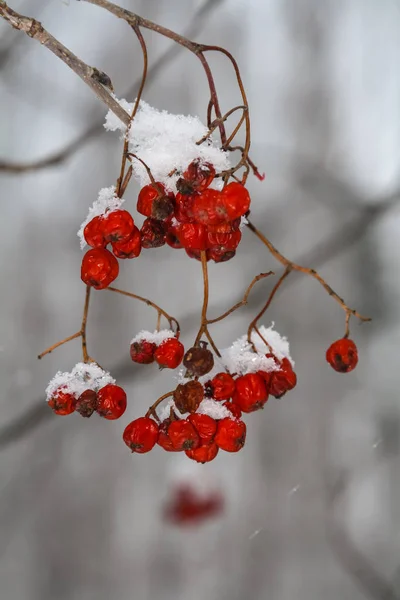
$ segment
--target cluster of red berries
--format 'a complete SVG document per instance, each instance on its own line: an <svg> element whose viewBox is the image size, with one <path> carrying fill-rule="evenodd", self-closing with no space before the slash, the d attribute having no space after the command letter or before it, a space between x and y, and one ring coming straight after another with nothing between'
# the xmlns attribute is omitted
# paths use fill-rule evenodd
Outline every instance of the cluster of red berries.
<svg viewBox="0 0 400 600"><path fill-rule="evenodd" d="M56 390L49 399L48 403L56 415L68 415L76 411L83 417L90 417L95 411L100 416L109 420L114 420L120 418L125 412L127 405L127 397L125 391L119 386L112 384L108 384L96 391L92 389L87 389L81 393L78 397L73 393L62 387Z"/></svg>
<svg viewBox="0 0 400 600"><path fill-rule="evenodd" d="M246 438L246 425L241 418L243 413L250 413L263 408L270 395L279 398L296 385L296 375L289 360L285 358L281 361L269 354L268 358L273 357L276 363L276 370L269 372L260 371L237 376L226 372L217 373L213 378L203 384L197 379L204 376L213 369L214 359L212 354L204 345L188 349L182 361L187 370L187 374L191 379L178 385L173 394L174 407L167 418L159 422L149 416L140 417L129 424L123 434L124 441L131 451L142 454L150 451L157 444L167 451L172 452L184 451L189 458L201 463L209 462L215 458L220 449L229 452L237 452L243 448ZM209 400L214 404L209 411L201 410L203 402Z"/></svg>
<svg viewBox="0 0 400 600"><path fill-rule="evenodd" d="M130 350L130 354L132 361L141 364L149 364L156 362L162 368L167 368L174 369L181 364L184 354L184 347L177 337L171 331L171 336L158 343L146 339L145 335L140 335L131 342Z"/></svg>
<svg viewBox="0 0 400 600"><path fill-rule="evenodd" d="M127 210L117 209L95 217L85 226L83 234L86 242L92 248L84 254L81 267L81 279L87 284L99 290L107 287L117 278L119 271L118 259L137 258L143 248L157 248L166 244L175 249L184 248L190 257L199 259L201 251L207 251L207 259L222 262L233 258L241 239L240 220L248 212L250 205L250 197L245 187L237 182L228 183L222 191L209 188L215 176L215 168L210 164L197 160L192 162L177 183L178 193L167 192L163 183L154 182L142 188L138 196L137 211L146 217L140 230L135 224L133 217ZM106 248L110 243L111 251Z"/></svg>

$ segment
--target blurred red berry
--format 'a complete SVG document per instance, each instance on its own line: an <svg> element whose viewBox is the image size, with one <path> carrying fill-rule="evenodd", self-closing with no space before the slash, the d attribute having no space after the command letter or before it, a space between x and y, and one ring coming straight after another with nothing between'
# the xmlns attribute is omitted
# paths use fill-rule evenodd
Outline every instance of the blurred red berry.
<svg viewBox="0 0 400 600"><path fill-rule="evenodd" d="M142 246L141 245L141 235L139 230L135 225L129 239L125 241L121 242L116 242L112 243L112 249L114 254L117 258L124 259L129 259L138 257L140 255Z"/></svg>
<svg viewBox="0 0 400 600"><path fill-rule="evenodd" d="M233 403L237 404L243 412L248 413L255 411L263 407L268 399L268 391L264 380L261 375L254 373L250 373L239 377L235 380L236 388L232 398Z"/></svg>
<svg viewBox="0 0 400 600"><path fill-rule="evenodd" d="M102 219L103 221L103 225L104 237L107 242L123 242L129 239L134 229L134 221L131 215L128 211L120 209L106 213Z"/></svg>
<svg viewBox="0 0 400 600"><path fill-rule="evenodd" d="M157 442L159 428L157 423L152 419L148 417L141 417L128 424L123 433L123 439L126 445L134 452L142 454L151 451Z"/></svg>
<svg viewBox="0 0 400 600"><path fill-rule="evenodd" d="M81 271L81 278L84 283L93 287L98 290L104 289L109 286L111 282L115 280L119 272L119 267L118 262L111 252L104 248L95 248L86 252L82 260Z"/></svg>
<svg viewBox="0 0 400 600"><path fill-rule="evenodd" d="M208 443L212 441L215 435L217 428L217 423L213 418L208 415L204 414L195 413L189 415L188 420L195 428L200 437L202 443Z"/></svg>
<svg viewBox="0 0 400 600"><path fill-rule="evenodd" d="M96 216L85 226L84 231L84 238L87 244L92 247L95 248L105 247L107 243L104 237L103 224L103 220L101 216Z"/></svg>
<svg viewBox="0 0 400 600"><path fill-rule="evenodd" d="M195 461L203 464L211 461L217 456L219 449L216 443L212 441L208 443L202 443L198 448L187 450L185 452L186 456Z"/></svg>
<svg viewBox="0 0 400 600"><path fill-rule="evenodd" d="M54 392L48 402L48 404L55 414L62 416L69 415L75 411L75 399L73 394L64 391L60 388Z"/></svg>
<svg viewBox="0 0 400 600"><path fill-rule="evenodd" d="M184 419L171 422L168 428L168 435L175 450L188 450L197 448L200 444L200 437L193 425L188 420Z"/></svg>
<svg viewBox="0 0 400 600"><path fill-rule="evenodd" d="M246 437L246 426L243 421L226 417L218 422L217 432L214 440L218 447L223 450L229 452L237 452L244 446Z"/></svg>
<svg viewBox="0 0 400 600"><path fill-rule="evenodd" d="M201 522L208 518L215 516L220 513L223 507L223 499L219 493L210 493L206 495L203 492L200 497L193 489L185 485L178 488L171 502L164 511L164 515L167 520L177 525L193 525ZM190 453L197 451L187 451L188 457Z"/></svg>
<svg viewBox="0 0 400 600"><path fill-rule="evenodd" d="M235 382L232 376L227 373L223 372L218 374L211 380L210 384L212 391L212 397L216 400L227 400L232 397L235 390Z"/></svg>
<svg viewBox="0 0 400 600"><path fill-rule="evenodd" d="M99 415L109 420L114 420L120 418L125 412L127 405L127 397L125 391L119 386L112 384L108 384L99 390L97 396L97 406L96 410Z"/></svg>
<svg viewBox="0 0 400 600"><path fill-rule="evenodd" d="M184 352L184 345L175 337L164 340L156 350L154 354L154 358L161 368L166 368L175 369L181 362L183 358Z"/></svg>
<svg viewBox="0 0 400 600"><path fill-rule="evenodd" d="M341 373L347 373L352 371L357 366L358 360L358 352L356 344L350 339L346 338L342 338L334 342L328 349L326 353L326 359L333 369Z"/></svg>

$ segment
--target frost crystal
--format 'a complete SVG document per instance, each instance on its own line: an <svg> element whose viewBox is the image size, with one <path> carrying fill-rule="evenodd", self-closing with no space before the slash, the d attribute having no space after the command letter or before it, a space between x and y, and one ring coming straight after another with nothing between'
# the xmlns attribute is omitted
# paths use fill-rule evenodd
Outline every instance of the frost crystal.
<svg viewBox="0 0 400 600"><path fill-rule="evenodd" d="M144 330L140 331L131 341L131 344L138 342L145 341L159 345L164 341L171 338L176 337L174 332L172 330L168 330L164 330L156 331L152 332Z"/></svg>
<svg viewBox="0 0 400 600"><path fill-rule="evenodd" d="M121 206L125 200L120 198L116 194L116 190L115 185L107 188L102 188L99 192L97 200L92 205L85 220L83 221L77 234L80 240L80 245L82 250L86 246L86 242L84 238L84 230L86 226L94 217L102 215L107 211L112 212L121 208Z"/></svg>
<svg viewBox="0 0 400 600"><path fill-rule="evenodd" d="M181 174L194 159L211 163L217 172L229 169L230 165L228 154L219 148L218 140L212 136L199 145L195 144L207 134L208 129L197 117L171 114L166 111L160 111L150 106L145 101L140 101L138 110L128 134L129 142L129 150L143 160L149 167L156 181L163 183L167 189L176 192L176 183ZM138 161L133 159L132 163L133 171L133 177L143 186L150 183L146 168ZM126 126L109 110L104 126L109 131L119 130L126 134ZM127 112L131 113L134 105L125 100L117 100ZM221 181L216 180L216 184L220 185Z"/></svg>
<svg viewBox="0 0 400 600"><path fill-rule="evenodd" d="M268 358L264 355L271 352L270 349L262 340L256 332L253 332L251 338L258 352L254 352L251 345L247 340L247 335L242 336L237 340L228 348L221 351L222 359L226 367L230 373L236 373L240 375L257 372L259 370L270 372L279 369L273 358ZM289 344L286 338L281 336L278 332L273 329L274 323L268 329L264 326L258 327L261 334L271 347L275 356L281 361L286 356L294 367L294 362L289 353Z"/></svg>
<svg viewBox="0 0 400 600"><path fill-rule="evenodd" d="M73 394L76 399L86 390L91 389L97 391L106 385L111 384L115 384L115 379L111 377L110 373L105 371L95 363L77 363L71 372L57 372L46 388L46 393L47 401L49 401L56 390L60 388L62 392Z"/></svg>

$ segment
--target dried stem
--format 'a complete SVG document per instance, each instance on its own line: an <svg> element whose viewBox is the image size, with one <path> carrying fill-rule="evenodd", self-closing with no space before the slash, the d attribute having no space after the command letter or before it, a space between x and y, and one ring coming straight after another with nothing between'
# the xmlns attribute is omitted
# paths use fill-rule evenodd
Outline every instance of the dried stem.
<svg viewBox="0 0 400 600"><path fill-rule="evenodd" d="M265 273L261 273L254 277L252 281L246 290L242 300L237 303L217 318L211 319L207 319L207 325L215 323L220 321L224 319L228 316L235 311L248 303L248 299L251 291L254 286L258 281L267 277L274 274L272 271Z"/></svg>
<svg viewBox="0 0 400 600"><path fill-rule="evenodd" d="M37 359L42 359L45 355L49 354L54 350L62 345L79 337L81 337L81 333L80 331L76 333L54 344L38 355Z"/></svg>
<svg viewBox="0 0 400 600"><path fill-rule="evenodd" d="M150 306L156 310L158 315L164 316L168 322L171 330L174 330L173 324L176 328L175 332L179 338L180 326L178 321L159 306L150 300L144 297L137 295L133 293L122 290L112 287L107 287L106 290L118 293L125 296L133 298L142 302Z"/></svg>
<svg viewBox="0 0 400 600"><path fill-rule="evenodd" d="M201 251L201 259L203 279L203 303L201 315L201 321L199 329L193 346L197 346L199 343L203 334L207 337L208 340L216 355L220 357L221 356L219 351L208 329L207 311L208 307L209 295L209 284L208 275L207 258L206 251Z"/></svg>
<svg viewBox="0 0 400 600"><path fill-rule="evenodd" d="M247 226L266 246L271 254L282 264L287 268L301 272L312 277L318 281L328 293L341 307L346 313L346 315L352 315L358 318L360 321L365 322L371 321L371 318L363 316L354 309L349 308L344 301L325 281L316 270L301 266L291 261L282 255L268 239L249 220L248 219Z"/></svg>
<svg viewBox="0 0 400 600"><path fill-rule="evenodd" d="M167 398L173 396L174 391L171 391L167 393L158 398L154 404L149 408L145 416L149 418L151 414L159 423L161 421L160 420L156 412L156 408Z"/></svg>

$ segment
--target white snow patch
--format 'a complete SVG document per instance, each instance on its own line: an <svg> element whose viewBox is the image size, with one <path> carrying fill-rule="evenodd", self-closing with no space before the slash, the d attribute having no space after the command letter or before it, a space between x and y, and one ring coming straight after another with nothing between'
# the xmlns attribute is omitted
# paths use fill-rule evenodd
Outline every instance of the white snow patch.
<svg viewBox="0 0 400 600"><path fill-rule="evenodd" d="M150 169L156 181L164 184L167 189L177 193L176 183L181 174L195 158L212 164L217 172L221 172L230 168L229 155L219 147L219 143L215 136L211 136L200 145L195 144L209 132L207 128L197 117L171 114L164 110L160 111L152 107L144 101L140 101L138 110L127 134L129 141L129 150L145 162ZM132 162L133 176L142 186L149 184L149 178L146 170L142 164L133 158ZM104 126L109 131L119 130L126 134L127 129L125 124L109 110ZM132 112L134 104L123 100L117 100L127 112ZM221 181L216 180L214 185L221 187ZM173 175L169 176L172 171L176 171Z"/></svg>
<svg viewBox="0 0 400 600"><path fill-rule="evenodd" d="M279 365L276 364L273 358L267 358L265 355L271 351L255 331L250 337L256 348L257 352L254 352L251 345L247 340L247 335L243 335L232 344L229 348L221 350L222 359L226 367L231 374L236 373L240 375L257 372L259 369L268 372L279 370ZM286 337L281 336L278 332L273 329L275 323L268 328L264 326L259 327L260 333L270 345L275 355L279 361L286 357L294 367L294 362L291 357L289 351L289 344Z"/></svg>
<svg viewBox="0 0 400 600"><path fill-rule="evenodd" d="M106 385L111 384L115 384L115 380L109 373L105 371L95 363L77 363L71 372L57 372L46 388L46 393L47 401L49 401L55 392L59 390L65 393L72 393L76 399L86 390L90 389L97 391Z"/></svg>
<svg viewBox="0 0 400 600"><path fill-rule="evenodd" d="M86 226L94 217L103 215L106 213L112 212L120 209L125 200L120 198L116 194L116 189L114 185L107 188L103 188L99 191L98 198L94 202L90 208L87 217L82 223L77 233L80 240L80 246L82 250L86 246L86 242L84 238L84 230Z"/></svg>
<svg viewBox="0 0 400 600"><path fill-rule="evenodd" d="M205 398L200 404L196 412L200 414L204 414L209 416L216 420L219 420L228 417L233 418L232 414L222 403L215 400Z"/></svg>
<svg viewBox="0 0 400 600"><path fill-rule="evenodd" d="M132 337L131 343L146 341L150 343L154 343L158 346L164 341L168 339L176 337L174 331L165 329L164 330L156 331L152 332L144 330L140 331L133 339Z"/></svg>

